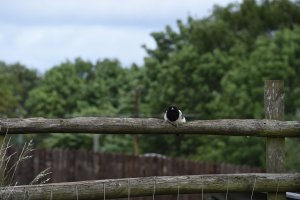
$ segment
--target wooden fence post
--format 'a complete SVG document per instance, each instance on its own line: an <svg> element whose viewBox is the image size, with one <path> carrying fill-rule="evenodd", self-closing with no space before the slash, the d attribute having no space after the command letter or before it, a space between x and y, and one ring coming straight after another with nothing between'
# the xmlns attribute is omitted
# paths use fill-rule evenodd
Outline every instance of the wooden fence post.
<svg viewBox="0 0 300 200"><path fill-rule="evenodd" d="M264 110L266 119L279 120L284 120L284 81L280 80L266 80L264 90ZM267 173L284 173L285 169L284 162L285 152L284 148L285 144L285 138L266 138L266 165ZM285 200L286 198L285 193L268 193L268 200ZM280 180L278 180L278 187L280 187Z"/></svg>

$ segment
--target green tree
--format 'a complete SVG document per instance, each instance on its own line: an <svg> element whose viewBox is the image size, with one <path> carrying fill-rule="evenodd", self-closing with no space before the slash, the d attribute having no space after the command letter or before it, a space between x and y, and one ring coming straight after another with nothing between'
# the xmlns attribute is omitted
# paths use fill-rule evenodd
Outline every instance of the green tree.
<svg viewBox="0 0 300 200"><path fill-rule="evenodd" d="M83 94L84 94L85 81L89 78L89 70L91 70L92 66L90 63L77 59L74 64L68 61L47 71L44 77L39 86L30 91L29 97L26 103L27 109L32 110L32 112L35 116L48 117L70 117L73 113L78 107L79 102L84 98Z"/></svg>
<svg viewBox="0 0 300 200"><path fill-rule="evenodd" d="M0 114L3 116L13 117L28 116L29 111L25 109L25 102L28 97L29 91L35 87L39 81L38 73L34 70L27 69L26 67L18 63L14 64L7 64L3 62L0 62L0 85L1 91L0 110Z"/></svg>
<svg viewBox="0 0 300 200"><path fill-rule="evenodd" d="M149 56L145 58L145 78L144 83L148 89L147 96L144 103L150 105L150 113L156 113L163 110L170 104L177 104L186 113L196 113L198 119L235 118L263 118L263 84L265 79L280 79L285 80L285 92L290 95L286 98L287 103L286 112L288 119L293 119L299 112L299 95L297 75L299 77L299 25L300 3L285 0L273 1L263 1L245 0L241 3L231 4L225 7L216 6L211 16L203 19L195 19L189 18L185 24L178 20L178 32L167 26L164 31L151 34L156 42L156 49L145 48ZM164 147L160 150L163 154L174 155L174 147L179 145L180 151L175 155L183 156L189 154L195 159L211 159L215 161L223 161L260 166L264 165L264 143L254 138L245 139L240 137L236 138L208 137L182 137L179 143L175 136L165 136L162 138L155 138L148 140L145 149L150 152L152 147L157 150L163 143Z"/></svg>
<svg viewBox="0 0 300 200"><path fill-rule="evenodd" d="M165 30L151 34L156 44L155 48L151 49L144 45L147 54L144 66L140 67L133 64L130 68L123 68L119 61L106 59L98 61L94 64L79 58L72 62L68 61L48 71L43 77L39 85L31 89L34 85L28 86L25 91L30 91L26 103L27 115L47 117L100 116L136 116L136 93L140 93L140 113L144 116L162 117L166 107L172 104L177 104L187 116L187 120L200 119L239 118L264 118L263 103L263 85L265 79L281 79L285 81L286 104L286 119L299 119L300 95L299 83L300 67L300 4L296 1L281 0L273 1L263 0L259 1L251 0L245 0L240 3L232 3L225 7L215 6L211 15L202 19L197 19L190 17L185 21L177 20L177 27L166 26ZM216 162L226 162L256 166L264 166L264 142L258 138L202 136L177 136L141 136L142 153L154 152L174 156L180 156L200 160L210 160ZM87 148L91 141L91 136L83 136L68 135L64 136L52 136L46 139L44 143L54 147L63 146L71 148L79 146ZM132 152L130 136L110 136L102 135L100 141L104 151L121 151ZM11 99L10 104L1 107L10 110L20 98L15 96L16 92L8 87L2 91L4 98ZM288 155L288 167L294 170L297 163L293 162L293 157ZM291 149L298 141L287 141L287 149ZM9 80L2 77L0 83ZM67 145L64 141L71 141Z"/></svg>
<svg viewBox="0 0 300 200"><path fill-rule="evenodd" d="M128 117L132 113L131 108L133 106L127 104L133 96L132 90L130 84L135 81L130 79L133 75L129 71L138 70L138 68L134 69L123 69L118 60L110 60L106 59L97 61L95 65L79 58L73 62L68 61L47 71L40 83L41 84L32 90L26 103L27 109L32 111L33 116L48 117L52 118L57 117L94 116L114 116L126 113ZM91 148L92 140L91 135L83 135L65 134L63 135L55 134L37 138L42 141L39 145L47 147L81 148ZM102 150L117 149L109 144L110 136L103 135L100 140L102 145ZM125 139L129 143L128 137L114 137L120 145ZM120 146L120 151L123 149Z"/></svg>
<svg viewBox="0 0 300 200"><path fill-rule="evenodd" d="M14 110L17 106L17 101L14 97L11 90L10 90L5 82L5 79L2 75L0 78L0 84L1 88L0 93L1 98L0 99L0 115L1 117L6 116L11 116L14 112Z"/></svg>

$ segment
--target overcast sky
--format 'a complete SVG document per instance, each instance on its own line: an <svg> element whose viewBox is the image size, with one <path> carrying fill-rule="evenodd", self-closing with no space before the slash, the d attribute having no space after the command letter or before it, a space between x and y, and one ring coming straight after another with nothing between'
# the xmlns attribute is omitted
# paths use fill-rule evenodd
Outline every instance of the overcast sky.
<svg viewBox="0 0 300 200"><path fill-rule="evenodd" d="M146 54L141 45L145 44L150 47L156 47L149 33L156 31L162 31L166 25L171 25L174 27L177 19L186 20L188 15L199 18L207 16L211 13L214 4L216 4L224 6L235 0L213 0L209 1L193 0L25 0L0 0L0 60L9 63L19 62L42 73L53 66L57 65L68 59L72 60L77 57L80 57L94 62L99 59L108 58L116 58L120 60L123 65L128 66L132 63L143 64L143 58Z"/></svg>

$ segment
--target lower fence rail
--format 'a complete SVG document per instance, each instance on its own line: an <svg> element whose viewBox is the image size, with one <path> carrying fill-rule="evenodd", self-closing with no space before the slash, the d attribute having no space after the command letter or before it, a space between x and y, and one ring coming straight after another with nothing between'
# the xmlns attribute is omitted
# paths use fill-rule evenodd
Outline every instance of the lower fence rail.
<svg viewBox="0 0 300 200"><path fill-rule="evenodd" d="M300 192L300 173L271 174L262 173L254 174L229 174L207 175L175 176L168 176L146 177L136 178L114 179L88 181L57 183L38 185L10 186L0 188L0 199L28 199L35 200L42 199L63 200L84 199L88 200L121 198L149 196L172 194L219 193L234 192L280 192Z"/></svg>

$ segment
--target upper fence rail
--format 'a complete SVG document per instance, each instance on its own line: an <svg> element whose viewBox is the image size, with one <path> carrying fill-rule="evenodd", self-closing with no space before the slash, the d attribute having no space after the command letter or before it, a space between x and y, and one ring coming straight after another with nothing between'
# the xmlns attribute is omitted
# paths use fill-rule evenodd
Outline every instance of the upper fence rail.
<svg viewBox="0 0 300 200"><path fill-rule="evenodd" d="M211 135L234 136L246 136L269 137L300 137L300 121L288 121L249 119L232 119L210 120L199 120L187 122L176 127L168 123L161 119L147 118L116 118L94 117L77 117L79 118L61 119L29 118L23 119L10 118L4 119L0 119L0 134L16 134L45 133L90 133L113 134L190 134Z"/></svg>

